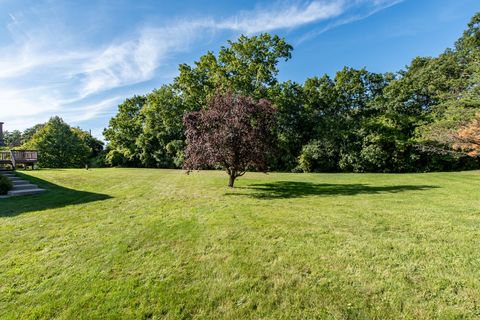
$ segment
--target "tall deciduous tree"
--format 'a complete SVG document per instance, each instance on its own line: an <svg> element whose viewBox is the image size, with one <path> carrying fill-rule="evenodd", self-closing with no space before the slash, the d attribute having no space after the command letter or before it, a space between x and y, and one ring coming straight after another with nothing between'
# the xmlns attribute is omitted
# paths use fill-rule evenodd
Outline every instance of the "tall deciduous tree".
<svg viewBox="0 0 480 320"><path fill-rule="evenodd" d="M480 112L471 122L464 126L459 129L454 135L454 140L453 147L458 150L461 150L468 153L469 156L476 157L480 154Z"/></svg>
<svg viewBox="0 0 480 320"><path fill-rule="evenodd" d="M171 85L165 85L147 95L146 103L142 110L143 122L143 127L142 132L137 140L137 144L140 154L140 159L143 165L149 167L161 167L166 168L181 167L183 162L184 130L182 121L183 116L186 112L185 107L179 94Z"/></svg>
<svg viewBox="0 0 480 320"><path fill-rule="evenodd" d="M475 137L478 129L480 106L480 13L477 13L471 20L466 31L456 43L455 50L448 50L437 58L431 60L431 67L424 72L423 78L427 77L435 84L435 88L440 88L438 96L438 102L432 109L430 122L418 128L417 132L418 140L423 148L435 154L446 155L450 154L459 155L454 151L465 151L475 156L479 149L475 147ZM432 85L425 83L420 83L421 86L430 88Z"/></svg>
<svg viewBox="0 0 480 320"><path fill-rule="evenodd" d="M139 150L136 143L138 138L142 134L143 118L141 111L146 102L146 98L143 96L135 96L126 100L118 106L118 114L110 120L108 128L104 130L104 135L109 144L109 152L107 155L107 161L109 161L111 165L129 165L136 166L140 164L140 157Z"/></svg>
<svg viewBox="0 0 480 320"><path fill-rule="evenodd" d="M107 160L111 165L120 165L154 167L181 167L183 162L183 149L185 145L184 129L182 121L184 113L205 108L208 101L218 92L231 91L258 99L267 98L277 92L272 93L272 88L277 86L278 62L290 58L292 47L281 38L274 35L262 34L253 37L241 36L235 41L229 41L227 46L221 48L217 54L210 52L204 55L192 66L185 64L179 65L179 75L172 85L165 85L144 96L136 96L127 100L119 106L118 114L110 121L109 126L104 132L105 138L109 142ZM296 157L289 157L290 162L294 162Z"/></svg>
<svg viewBox="0 0 480 320"><path fill-rule="evenodd" d="M215 95L219 90L224 92L231 91L258 99L263 98L268 98L270 88L277 84L278 64L280 60L287 60L291 58L292 47L282 38L275 35L265 34L250 37L241 35L236 41L229 41L228 46L222 47L217 56L213 52L209 52L198 60L193 67L183 63L179 67L180 74L175 80L175 86L182 91L185 102L191 110L197 110L206 105L209 99Z"/></svg>
<svg viewBox="0 0 480 320"><path fill-rule="evenodd" d="M34 134L32 138L26 145L39 151L39 166L50 168L62 168L79 167L84 166L90 153L90 149L73 129L59 117L52 117L38 132Z"/></svg>
<svg viewBox="0 0 480 320"><path fill-rule="evenodd" d="M435 142L437 144L425 146L428 149L438 153L448 153L448 150L454 150L475 158L480 155L480 113L478 113L472 120L468 121L456 128L437 127L433 128L429 131L429 138L431 142Z"/></svg>
<svg viewBox="0 0 480 320"><path fill-rule="evenodd" d="M45 125L45 123L40 123L42 124L37 124L32 127L25 129L22 134L22 144L24 144L31 140L35 133L36 133L42 129Z"/></svg>
<svg viewBox="0 0 480 320"><path fill-rule="evenodd" d="M184 122L186 129L186 156L184 167L188 171L210 167L222 167L229 175L228 187L233 187L236 178L242 176L246 171L251 169L266 172L268 155L274 144L273 126L275 119L275 111L270 102L264 99L256 101L252 98L230 93L216 95L211 101L208 108L197 112L192 112L185 115Z"/></svg>
<svg viewBox="0 0 480 320"><path fill-rule="evenodd" d="M81 129L77 127L78 128L72 128L73 131L80 139L89 149L89 158L93 158L97 157L103 152L104 148L104 143L98 139L92 136L90 132Z"/></svg>
<svg viewBox="0 0 480 320"><path fill-rule="evenodd" d="M270 100L275 106L277 111L276 118L276 134L278 141L278 149L277 157L272 158L272 165L275 170L291 170L295 168L296 164L296 157L304 144L308 142L311 136L314 121L305 106L305 97L302 85L290 81L275 85L271 90Z"/></svg>

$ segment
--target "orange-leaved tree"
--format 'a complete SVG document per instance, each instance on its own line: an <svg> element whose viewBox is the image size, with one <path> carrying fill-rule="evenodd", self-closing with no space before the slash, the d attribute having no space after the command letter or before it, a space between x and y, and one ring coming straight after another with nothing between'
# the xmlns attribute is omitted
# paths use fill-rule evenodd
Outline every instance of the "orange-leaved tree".
<svg viewBox="0 0 480 320"><path fill-rule="evenodd" d="M460 151L466 152L469 156L476 157L480 154L480 113L478 113L473 120L469 122L461 127L456 131L452 132L453 148Z"/></svg>

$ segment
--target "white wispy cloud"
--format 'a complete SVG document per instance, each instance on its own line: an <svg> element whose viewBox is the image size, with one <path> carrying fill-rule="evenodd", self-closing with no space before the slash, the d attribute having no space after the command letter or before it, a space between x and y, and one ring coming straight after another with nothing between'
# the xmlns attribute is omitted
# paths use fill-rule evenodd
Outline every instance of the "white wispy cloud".
<svg viewBox="0 0 480 320"><path fill-rule="evenodd" d="M370 15L403 0L332 0L294 1L280 2L248 11L242 11L224 18L203 17L192 19L182 17L157 24L133 26L128 35L120 34L115 38L94 47L69 28L64 21L57 21L55 17L42 17L36 24L31 22L28 12L8 13L10 20L6 26L12 42L0 48L0 120L7 122L9 128L23 128L48 119L52 115L58 114L74 124L104 116L109 112L113 114L117 104L133 92L131 87L154 79L173 61L176 54L188 51L208 35L216 34L216 31L228 31L234 36L242 33L251 34L296 28L319 22L326 23L320 28L307 33L301 41L305 41L330 28L367 17L354 15L351 11L357 7L366 7Z"/></svg>
<svg viewBox="0 0 480 320"><path fill-rule="evenodd" d="M343 12L345 4L344 1L315 1L307 3L299 4L299 3L287 5L279 6L275 8L262 8L254 12L246 11L218 23L216 27L235 30L250 34L254 33L271 31L280 29L293 28L321 20L330 19L339 15Z"/></svg>
<svg viewBox="0 0 480 320"><path fill-rule="evenodd" d="M89 120L101 115L101 111L107 109L113 110L123 100L108 90L125 87L147 81L153 78L157 69L172 55L187 48L195 32L194 27L184 23L179 23L173 26L163 27L144 27L128 39L111 43L96 49L76 47L66 47L59 50L46 49L56 40L46 34L41 37L27 38L21 45L4 48L0 52L0 120L7 122L7 127L21 129L46 120L52 115L59 114L67 121L75 123ZM95 103L86 102L93 99ZM129 95L131 90L127 90Z"/></svg>
<svg viewBox="0 0 480 320"><path fill-rule="evenodd" d="M326 25L307 32L298 39L296 43L298 45L332 29L336 28L340 26L348 24L365 19L381 11L400 3L405 0L358 0L354 2L350 5L357 6L360 4L366 4L368 5L364 12L359 13L355 13L335 20Z"/></svg>
<svg viewBox="0 0 480 320"><path fill-rule="evenodd" d="M144 28L133 38L126 41L111 45L94 55L94 57L85 61L82 70L74 76L81 77L81 89L78 95L82 98L103 91L114 88L142 82L151 79L155 76L155 71L169 58L174 54L180 51L185 51L196 36L196 32L195 25L183 22L178 22L177 24L165 27L148 27Z"/></svg>
<svg viewBox="0 0 480 320"><path fill-rule="evenodd" d="M122 102L126 98L122 96L115 96L113 97L107 98L98 102L90 104L88 103L75 107L69 109L65 112L63 114L65 121L70 122L80 122L88 120L99 116L104 114L105 112L109 113L108 111L111 107L116 105Z"/></svg>

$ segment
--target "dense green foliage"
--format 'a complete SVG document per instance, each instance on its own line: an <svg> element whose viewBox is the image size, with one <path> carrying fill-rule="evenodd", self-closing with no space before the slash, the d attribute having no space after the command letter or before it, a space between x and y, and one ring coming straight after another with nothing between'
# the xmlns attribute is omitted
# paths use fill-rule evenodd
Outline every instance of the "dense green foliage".
<svg viewBox="0 0 480 320"><path fill-rule="evenodd" d="M46 123L41 125L37 125L35 132L31 137L21 148L24 149L34 149L39 151L39 157L38 166L46 168L77 168L90 164L92 160L96 160L103 155L103 143L86 132L78 128L73 128L66 123L59 117L53 117Z"/></svg>
<svg viewBox="0 0 480 320"><path fill-rule="evenodd" d="M10 148L18 147L18 146L22 145L23 141L22 140L22 132L18 130L17 130L10 131L5 131L4 134L4 145Z"/></svg>
<svg viewBox="0 0 480 320"><path fill-rule="evenodd" d="M13 185L11 181L6 177L0 174L0 195L5 195L12 189Z"/></svg>
<svg viewBox="0 0 480 320"><path fill-rule="evenodd" d="M185 140L181 119L185 113L205 108L216 92L232 91L258 99L265 98L271 101L278 110L277 133L279 151L271 155L270 168L276 170L379 172L400 172L469 169L479 167L479 160L453 151L449 142L438 138L443 136L438 132L458 128L480 111L480 13L474 16L468 28L452 49L448 49L438 57L416 57L406 69L396 73L377 74L364 69L345 68L331 77L327 75L306 79L303 85L289 81L282 83L277 81L278 63L291 57L292 47L279 37L266 34L250 37L241 36L236 42L230 42L216 54L209 52L191 66L183 64L179 66L179 75L174 82L142 97L136 96L120 105L118 114L111 121L104 134L110 143L109 164L151 167L181 167Z"/></svg>
<svg viewBox="0 0 480 320"><path fill-rule="evenodd" d="M421 139L433 143L433 147L441 146L444 141L444 133L457 128L470 122L476 113L480 112L480 12L473 17L464 34L456 43L456 50L448 50L438 58L425 61L425 72L433 70L432 74L435 78L431 80L432 84L428 88L431 96L430 100L434 102L431 108L429 123L421 128L419 132ZM422 83L422 85L428 85L428 83Z"/></svg>
<svg viewBox="0 0 480 320"><path fill-rule="evenodd" d="M41 129L46 124L38 124L34 126L26 129L22 133L20 130L6 131L4 133L4 139L5 145L4 149L8 150L9 149L21 148L25 145L32 139L33 135Z"/></svg>
<svg viewBox="0 0 480 320"><path fill-rule="evenodd" d="M110 121L109 126L104 132L105 138L110 142L107 160L111 165L124 165L154 167L181 167L183 163L185 140L184 128L182 123L183 115L188 112L201 110L218 91L231 91L256 98L265 98L272 87L277 84L276 76L278 72L277 65L280 60L290 58L291 46L277 36L262 35L249 38L242 36L235 42L229 42L229 47L222 47L217 57L211 51L200 58L193 67L183 64L179 66L179 75L172 85L166 85L144 97L138 96L128 99L119 106L118 114Z"/></svg>
<svg viewBox="0 0 480 320"><path fill-rule="evenodd" d="M102 167L106 165L104 146L103 142L95 138L88 132L76 127L72 127L67 124L59 117L53 117L46 123L42 123L26 129L22 132L18 130L8 131L5 132L5 145L4 150L15 149L21 150L30 149L34 149L40 151L39 166L43 167L58 168L63 168L82 167L86 165L93 167Z"/></svg>
<svg viewBox="0 0 480 320"><path fill-rule="evenodd" d="M41 195L0 200L0 293L1 318L10 319L199 319L479 319L480 267L479 234L480 220L480 171L415 174L333 174L247 173L232 190L225 187L225 172L207 171L188 176L179 170L122 169L110 168L85 171L80 169L27 171L26 178L49 190Z"/></svg>
<svg viewBox="0 0 480 320"><path fill-rule="evenodd" d="M109 128L104 131L104 135L107 140L110 141L109 148L109 152L107 155L107 162L111 165L135 165L139 163L140 159L140 152L136 144L136 142L142 132L143 117L141 111L145 104L147 98L138 96L134 96L133 98L126 99L126 101L119 106L119 110L117 116L111 119L109 124Z"/></svg>

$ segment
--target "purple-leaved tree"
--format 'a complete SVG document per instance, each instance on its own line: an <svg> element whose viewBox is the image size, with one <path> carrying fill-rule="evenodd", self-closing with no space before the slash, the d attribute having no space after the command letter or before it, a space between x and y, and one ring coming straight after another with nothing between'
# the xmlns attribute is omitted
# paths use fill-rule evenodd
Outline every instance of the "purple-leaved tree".
<svg viewBox="0 0 480 320"><path fill-rule="evenodd" d="M274 140L273 127L275 120L275 110L270 102L264 99L257 101L249 97L230 93L216 95L210 102L208 108L203 110L186 114L183 119L186 130L186 145L184 168L188 171L210 167L223 167L229 175L228 187L233 187L236 178L242 176L248 170L255 170L267 172L267 158L269 153L275 146Z"/></svg>

